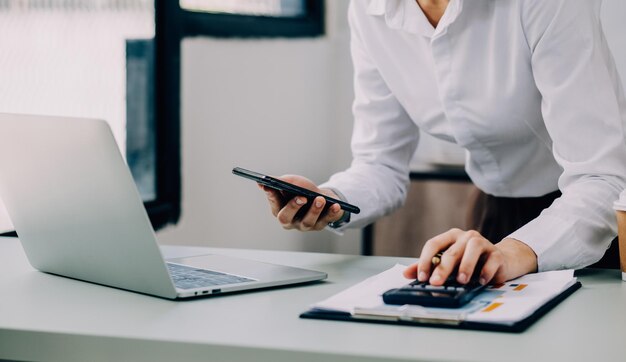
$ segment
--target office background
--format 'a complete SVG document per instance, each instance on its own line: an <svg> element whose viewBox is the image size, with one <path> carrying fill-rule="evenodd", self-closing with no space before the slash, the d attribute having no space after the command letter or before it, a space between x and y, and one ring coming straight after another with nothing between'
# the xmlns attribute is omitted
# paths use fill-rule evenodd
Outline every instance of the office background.
<svg viewBox="0 0 626 362"><path fill-rule="evenodd" d="M181 176L182 184L181 215L178 223L160 230L157 235L162 244L172 244L351 253L360 253L360 231L352 230L340 237L329 232L305 233L283 230L270 214L264 195L250 182L235 177L229 172L233 166L240 166L278 175L285 173L301 174L321 183L331 174L348 166L350 161L349 143L351 130L352 70L349 53L349 31L346 18L348 1L326 1L325 6L325 34L319 37L291 38L254 38L248 39L196 37L183 39L181 55ZM606 35L621 73L622 81L626 81L626 32L623 20L626 16L626 3L620 0L604 0L602 14ZM429 140L418 151L427 160L457 162L459 154L456 150ZM0 210L0 230L12 229L6 217ZM12 111L12 105L0 100L0 111Z"/></svg>

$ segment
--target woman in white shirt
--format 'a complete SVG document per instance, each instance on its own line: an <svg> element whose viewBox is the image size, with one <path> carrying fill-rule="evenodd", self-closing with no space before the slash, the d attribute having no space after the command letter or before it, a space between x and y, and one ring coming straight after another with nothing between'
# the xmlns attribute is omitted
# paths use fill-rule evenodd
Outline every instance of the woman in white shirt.
<svg viewBox="0 0 626 362"><path fill-rule="evenodd" d="M611 206L626 185L626 144L624 134L626 102L599 20L600 0L486 0L480 1L448 0L352 0L349 11L355 92L352 148L354 160L349 168L318 187L301 176L284 176L288 180L360 206L363 211L338 228L361 227L403 204L409 181L409 163L418 143L419 129L441 139L457 143L466 150L466 172L488 201L482 215L490 215L472 230L453 229L426 242L418 263L408 268L405 274L440 286L456 268L458 282L466 283L479 261L481 283L504 281L530 272L587 266L600 259L617 233ZM265 189L274 214L285 229L318 230L335 221L346 221L348 216L335 205L322 215L324 199L318 198L304 217L294 217L306 199L283 200L278 193ZM501 236L480 231L494 225L515 225ZM520 224L514 208L527 208L532 216ZM437 252L444 252L439 266L432 270L431 259ZM505 205L498 211L488 209L495 204Z"/></svg>

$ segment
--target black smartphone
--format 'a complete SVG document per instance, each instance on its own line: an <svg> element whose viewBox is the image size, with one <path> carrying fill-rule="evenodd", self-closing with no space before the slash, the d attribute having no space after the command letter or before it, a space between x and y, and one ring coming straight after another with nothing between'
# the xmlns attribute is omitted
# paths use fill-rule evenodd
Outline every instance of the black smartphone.
<svg viewBox="0 0 626 362"><path fill-rule="evenodd" d="M389 290L383 294L383 301L387 304L401 305L408 304L413 304L427 307L448 308L458 308L466 304L481 292L486 286L479 283L476 279L472 278L468 284L461 284L456 281L456 275L451 275L442 286L434 286L426 282L415 281L403 287Z"/></svg>
<svg viewBox="0 0 626 362"><path fill-rule="evenodd" d="M339 204L342 209L353 214L358 214L361 210L357 207L345 202L301 187L278 179L264 174L244 169L239 167L236 167L231 171L236 175L256 181L258 183L282 192L284 193L286 199L290 199L296 196L303 196L307 198L307 204L305 204L299 213L305 213L317 196L321 196L325 198L326 201L325 210L334 204Z"/></svg>

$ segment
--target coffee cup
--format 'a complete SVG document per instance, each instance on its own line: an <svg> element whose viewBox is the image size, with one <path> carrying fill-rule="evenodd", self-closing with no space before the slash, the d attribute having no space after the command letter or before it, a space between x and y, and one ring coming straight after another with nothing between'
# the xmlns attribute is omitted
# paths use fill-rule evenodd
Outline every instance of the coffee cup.
<svg viewBox="0 0 626 362"><path fill-rule="evenodd" d="M623 281L626 281L626 191L620 195L620 199L614 202L613 207L615 211L617 220L618 232L618 237L620 261L621 276Z"/></svg>

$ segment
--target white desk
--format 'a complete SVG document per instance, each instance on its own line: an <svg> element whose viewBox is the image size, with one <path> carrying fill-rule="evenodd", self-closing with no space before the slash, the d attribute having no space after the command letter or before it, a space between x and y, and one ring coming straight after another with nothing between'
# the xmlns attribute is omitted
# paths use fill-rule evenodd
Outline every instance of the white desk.
<svg viewBox="0 0 626 362"><path fill-rule="evenodd" d="M522 334L512 334L299 319L298 315L310 305L398 262L407 263L409 259L266 251L163 247L166 256L194 255L211 251L326 271L329 275L328 281L317 284L187 301L171 301L95 285L37 272L28 264L19 241L0 237L0 360L119 361L196 360L209 361L423 361L626 361L626 283L621 283L619 271L586 271L579 277L584 286Z"/></svg>

